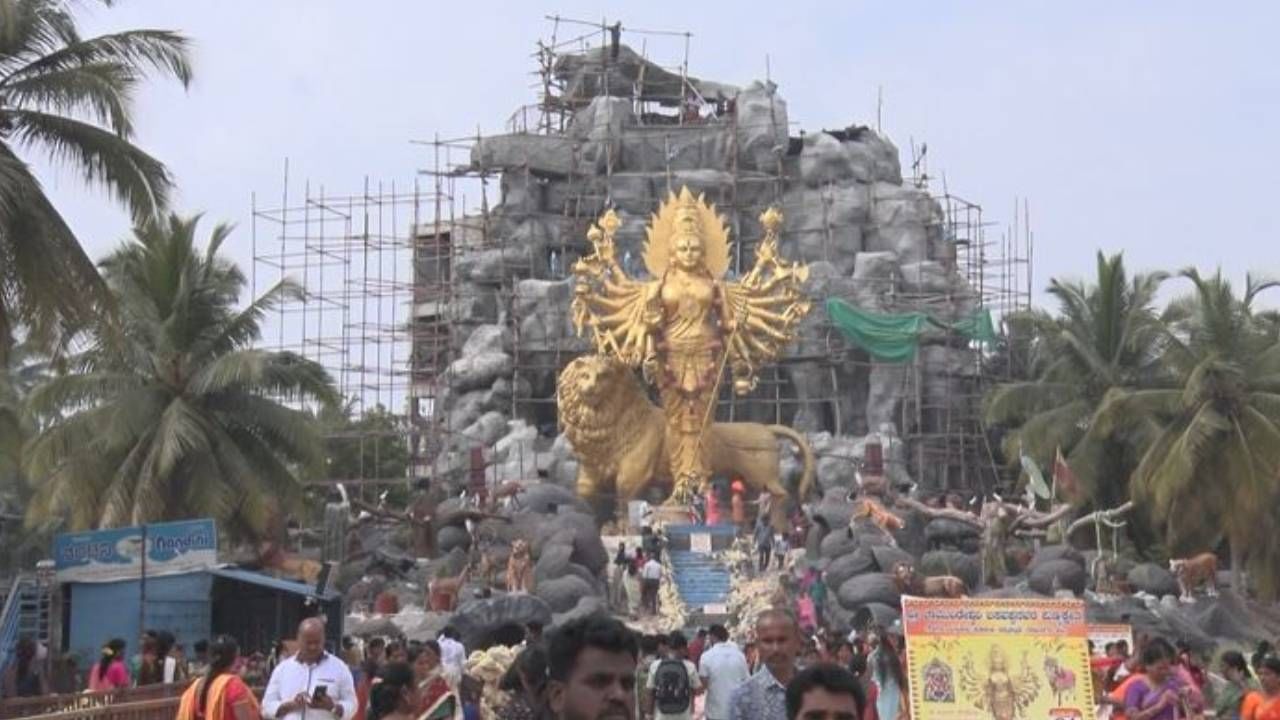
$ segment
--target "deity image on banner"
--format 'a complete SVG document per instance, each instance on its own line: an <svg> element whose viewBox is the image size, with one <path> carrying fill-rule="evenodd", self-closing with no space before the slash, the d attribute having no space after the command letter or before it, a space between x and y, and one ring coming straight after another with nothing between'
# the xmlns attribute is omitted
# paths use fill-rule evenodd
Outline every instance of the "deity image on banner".
<svg viewBox="0 0 1280 720"><path fill-rule="evenodd" d="M775 359L811 306L801 292L809 269L778 257L777 240L783 215L772 207L759 216L765 232L751 270L734 283L723 279L731 263L727 223L706 200L684 188L668 196L649 223L643 259L651 280L631 279L615 259L614 236L622 223L613 209L605 212L587 234L594 251L574 264L575 296L571 305L576 330L591 337L597 353L642 370L645 380L657 387L666 421L666 445L674 483L671 502L686 503L693 493L703 491L712 474L706 440L726 366L731 370L734 391L742 396L756 388L760 366Z"/></svg>
<svg viewBox="0 0 1280 720"><path fill-rule="evenodd" d="M1015 673L1009 666L1004 652L999 645L992 644L989 650L985 673L976 669L971 655L966 655L960 673L961 685L968 699L976 708L987 712L992 720L1013 720L1024 715L1026 710L1038 695L1040 687L1024 652L1020 671Z"/></svg>

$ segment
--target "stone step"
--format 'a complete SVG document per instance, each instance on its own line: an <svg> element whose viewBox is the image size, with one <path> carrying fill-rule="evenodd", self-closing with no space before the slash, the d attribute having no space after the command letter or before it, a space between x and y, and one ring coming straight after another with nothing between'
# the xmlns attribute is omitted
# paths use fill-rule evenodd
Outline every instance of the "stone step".
<svg viewBox="0 0 1280 720"><path fill-rule="evenodd" d="M705 533L715 535L727 535L732 536L736 534L737 530L736 526L730 524L704 525L688 523L682 524L669 524L665 526L665 532L670 537L678 534L687 535L697 533Z"/></svg>
<svg viewBox="0 0 1280 720"><path fill-rule="evenodd" d="M669 556L676 588L683 602L695 613L700 614L704 606L722 604L726 603L731 589L731 577L726 566L713 556L704 553L678 549L671 549Z"/></svg>

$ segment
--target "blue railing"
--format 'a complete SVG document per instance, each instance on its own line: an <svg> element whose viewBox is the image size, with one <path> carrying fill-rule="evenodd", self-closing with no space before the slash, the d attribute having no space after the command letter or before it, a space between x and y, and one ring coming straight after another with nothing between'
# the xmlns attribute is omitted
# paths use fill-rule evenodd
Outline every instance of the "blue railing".
<svg viewBox="0 0 1280 720"><path fill-rule="evenodd" d="M13 658L21 627L22 613L21 609L24 591L35 583L32 577L25 575L17 575L11 583L0 619L0 673L3 673Z"/></svg>

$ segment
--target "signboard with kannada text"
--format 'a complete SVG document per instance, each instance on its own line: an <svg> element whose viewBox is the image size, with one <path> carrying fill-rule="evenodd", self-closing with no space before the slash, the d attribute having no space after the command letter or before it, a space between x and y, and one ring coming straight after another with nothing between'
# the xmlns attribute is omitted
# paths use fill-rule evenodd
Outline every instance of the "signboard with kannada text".
<svg viewBox="0 0 1280 720"><path fill-rule="evenodd" d="M1132 652L1134 645L1132 626L1125 624L1090 624L1088 626L1088 638L1094 645L1094 654L1100 656L1104 654L1107 645L1121 641L1125 642Z"/></svg>
<svg viewBox="0 0 1280 720"><path fill-rule="evenodd" d="M939 599L903 597L902 602L913 720L1013 720L1017 718L1042 718L1050 720L1095 720L1088 652L1084 602L1077 600L1001 599Z"/></svg>
<svg viewBox="0 0 1280 720"><path fill-rule="evenodd" d="M58 582L109 582L139 578L142 572L144 551L147 577L191 572L208 569L217 565L217 530L212 518L145 525L141 526L61 534L55 537L53 553Z"/></svg>

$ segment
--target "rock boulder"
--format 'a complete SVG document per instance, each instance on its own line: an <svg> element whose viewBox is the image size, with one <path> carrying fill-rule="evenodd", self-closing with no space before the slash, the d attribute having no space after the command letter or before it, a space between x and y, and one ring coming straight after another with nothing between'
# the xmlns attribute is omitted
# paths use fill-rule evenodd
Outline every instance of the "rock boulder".
<svg viewBox="0 0 1280 720"><path fill-rule="evenodd" d="M839 601L845 608L855 609L874 602L894 607L900 605L900 594L892 577L883 573L869 573L854 577L846 581L839 587L837 595Z"/></svg>

